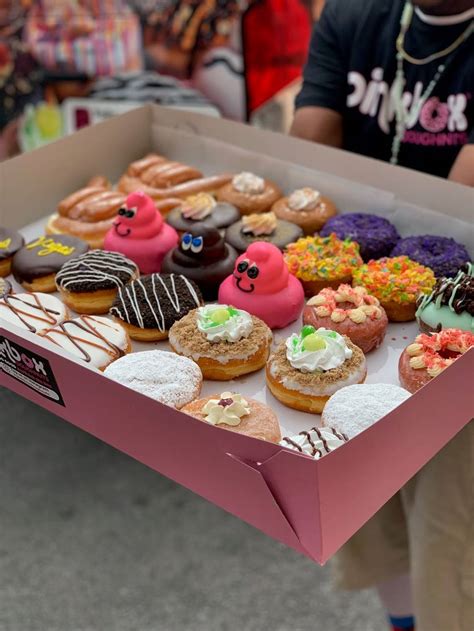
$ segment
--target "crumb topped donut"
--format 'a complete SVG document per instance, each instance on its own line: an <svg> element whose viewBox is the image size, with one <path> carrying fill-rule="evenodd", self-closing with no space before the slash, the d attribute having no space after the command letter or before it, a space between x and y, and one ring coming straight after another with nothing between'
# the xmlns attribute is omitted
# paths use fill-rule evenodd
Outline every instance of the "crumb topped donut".
<svg viewBox="0 0 474 631"><path fill-rule="evenodd" d="M321 413L329 397L344 386L363 382L366 376L366 364L365 357L361 349L352 343L348 337L342 336L336 332L321 328L316 330L313 326L305 325L300 333L291 335L269 358L266 371L267 385L272 394L285 405L295 409L312 413Z"/></svg>
<svg viewBox="0 0 474 631"><path fill-rule="evenodd" d="M244 399L239 393L224 392L219 395L213 395L190 403L183 407L182 411L200 420L221 428L255 438L271 442L278 443L281 438L280 427L276 416L269 406L252 399Z"/></svg>
<svg viewBox="0 0 474 631"><path fill-rule="evenodd" d="M271 206L281 197L281 192L278 186L274 183L250 172L241 172L233 177L232 181L221 188L217 193L217 200L230 203L237 207L242 215L264 212L270 210Z"/></svg>
<svg viewBox="0 0 474 631"><path fill-rule="evenodd" d="M388 322L385 311L376 297L370 295L364 287L352 287L346 284L341 284L336 290L329 288L324 289L308 301L303 313L303 323L311 325L317 328L321 327L337 331L340 335L346 335L366 353L378 347L383 341Z"/></svg>
<svg viewBox="0 0 474 631"><path fill-rule="evenodd" d="M326 237L306 237L288 245L285 251L285 259L290 272L296 276L303 284L306 295L313 296L325 287L332 287L336 288L342 283L351 283L353 271L363 263L359 253L359 247L357 243L350 241L341 241L334 233Z"/></svg>
<svg viewBox="0 0 474 631"><path fill-rule="evenodd" d="M416 301L419 295L430 293L435 283L435 278L432 270L417 263L405 256L390 258L382 258L378 260L372 260L355 270L353 282L355 286L364 286L368 292L378 298L386 312L389 320L394 321L409 321L415 319Z"/></svg>
<svg viewBox="0 0 474 631"><path fill-rule="evenodd" d="M404 388L413 393L437 376L454 362L460 356L474 346L474 333L455 329L445 329L430 335L426 334L419 334L415 339L414 343L408 345L401 355L399 362L399 374L400 382Z"/></svg>
<svg viewBox="0 0 474 631"><path fill-rule="evenodd" d="M191 311L171 327L169 334L170 347L177 353L192 358L200 367L205 378L215 380L229 380L241 375L257 371L264 367L269 355L272 332L263 321L243 310L220 304L221 305L207 305Z"/></svg>
<svg viewBox="0 0 474 631"><path fill-rule="evenodd" d="M153 350L129 354L121 358L109 366L105 371L105 376L117 382L166 405L179 409L199 396L202 385L202 375L198 365L190 359L166 351Z"/></svg>

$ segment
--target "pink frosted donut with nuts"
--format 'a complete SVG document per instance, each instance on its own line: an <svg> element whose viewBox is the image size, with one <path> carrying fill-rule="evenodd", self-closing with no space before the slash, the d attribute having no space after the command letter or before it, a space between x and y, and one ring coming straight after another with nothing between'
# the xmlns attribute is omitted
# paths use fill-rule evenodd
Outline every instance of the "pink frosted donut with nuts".
<svg viewBox="0 0 474 631"><path fill-rule="evenodd" d="M439 332L431 334L419 334L413 343L407 346L399 358L399 380L404 388L413 393L425 385L449 366L459 357L474 346L474 333L453 328L444 329Z"/></svg>
<svg viewBox="0 0 474 631"><path fill-rule="evenodd" d="M368 293L364 287L352 287L347 284L341 284L336 290L329 287L325 288L309 300L303 312L303 323L311 325L317 328L323 327L337 332L350 338L352 342L358 346L366 353L378 347L383 342L388 322L387 316L378 299Z"/></svg>

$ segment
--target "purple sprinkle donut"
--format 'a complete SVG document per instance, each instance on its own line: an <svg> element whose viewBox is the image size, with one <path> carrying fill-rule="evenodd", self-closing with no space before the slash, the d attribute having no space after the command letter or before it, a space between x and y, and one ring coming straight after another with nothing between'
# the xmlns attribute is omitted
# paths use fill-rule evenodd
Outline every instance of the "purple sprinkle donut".
<svg viewBox="0 0 474 631"><path fill-rule="evenodd" d="M423 265L432 269L436 277L454 277L461 266L470 261L470 257L465 247L451 238L441 236L427 235L413 236L401 239L395 246L390 255L393 257L401 255L406 255L413 260Z"/></svg>
<svg viewBox="0 0 474 631"><path fill-rule="evenodd" d="M359 243L361 256L365 262L373 259L377 259L389 255L393 248L399 240L400 236L395 228L388 220L383 217L371 214L359 213L349 213L337 215L328 220L323 228L320 232L320 236L327 236L334 232L341 239L350 239Z"/></svg>

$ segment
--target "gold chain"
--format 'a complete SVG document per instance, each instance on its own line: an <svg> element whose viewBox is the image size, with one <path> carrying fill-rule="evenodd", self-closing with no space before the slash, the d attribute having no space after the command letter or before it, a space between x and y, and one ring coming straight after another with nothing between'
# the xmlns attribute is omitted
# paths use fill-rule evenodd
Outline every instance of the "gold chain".
<svg viewBox="0 0 474 631"><path fill-rule="evenodd" d="M408 29L408 28L402 29L396 41L396 46L397 50L405 60L415 65L424 65L443 57L447 56L455 50L470 36L474 29L474 20L469 25L453 43L441 51L434 53L424 58L420 59L411 56L404 48L404 43L405 35Z"/></svg>

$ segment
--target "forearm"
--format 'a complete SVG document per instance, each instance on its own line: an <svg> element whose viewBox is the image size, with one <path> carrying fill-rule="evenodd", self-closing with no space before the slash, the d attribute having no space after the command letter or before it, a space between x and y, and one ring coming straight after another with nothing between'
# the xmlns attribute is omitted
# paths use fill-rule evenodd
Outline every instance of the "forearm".
<svg viewBox="0 0 474 631"><path fill-rule="evenodd" d="M458 183L470 186L474 186L474 144L466 144L460 152L449 174L449 179Z"/></svg>
<svg viewBox="0 0 474 631"><path fill-rule="evenodd" d="M310 106L312 107L301 107L296 111L291 129L290 134L296 137L335 147L342 147L343 136L342 129L342 116L337 112L327 108Z"/></svg>

